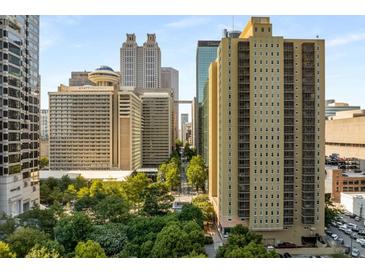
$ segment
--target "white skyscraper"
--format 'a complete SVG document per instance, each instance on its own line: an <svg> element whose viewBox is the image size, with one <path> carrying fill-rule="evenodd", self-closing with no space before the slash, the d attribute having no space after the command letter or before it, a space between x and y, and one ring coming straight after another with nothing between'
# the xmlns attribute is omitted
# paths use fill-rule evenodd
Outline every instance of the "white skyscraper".
<svg viewBox="0 0 365 274"><path fill-rule="evenodd" d="M147 40L142 46L138 46L135 34L127 34L127 39L124 43L120 51L120 62L121 82L121 86L131 86L139 88L161 88L161 54L160 49L156 40L156 34L147 34Z"/></svg>

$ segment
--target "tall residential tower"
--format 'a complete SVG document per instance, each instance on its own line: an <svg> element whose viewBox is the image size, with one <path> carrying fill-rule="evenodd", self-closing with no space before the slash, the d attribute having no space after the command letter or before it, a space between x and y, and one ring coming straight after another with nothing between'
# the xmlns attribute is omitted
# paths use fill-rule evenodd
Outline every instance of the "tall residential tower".
<svg viewBox="0 0 365 274"><path fill-rule="evenodd" d="M1 108L0 121L0 211L10 215L16 215L28 210L36 204L39 204L39 140L40 100L39 53L39 16L0 16L0 104Z"/></svg>
<svg viewBox="0 0 365 274"><path fill-rule="evenodd" d="M324 87L324 40L316 39L288 39L272 35L272 26L268 17L252 17L238 38L227 37L222 39L219 46L217 59L211 64L209 74L209 193L217 211L219 227L224 234L236 224L244 224L254 231L262 233L267 243L273 244L282 241L292 242L300 245L315 240L316 235L322 235L324 228Z"/></svg>

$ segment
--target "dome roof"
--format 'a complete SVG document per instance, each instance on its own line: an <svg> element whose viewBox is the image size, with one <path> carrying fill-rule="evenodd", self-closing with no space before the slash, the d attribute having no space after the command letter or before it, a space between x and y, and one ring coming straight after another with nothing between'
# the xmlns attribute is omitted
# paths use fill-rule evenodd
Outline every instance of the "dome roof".
<svg viewBox="0 0 365 274"><path fill-rule="evenodd" d="M101 66L95 70L97 71L101 70L114 71L111 67L107 66Z"/></svg>

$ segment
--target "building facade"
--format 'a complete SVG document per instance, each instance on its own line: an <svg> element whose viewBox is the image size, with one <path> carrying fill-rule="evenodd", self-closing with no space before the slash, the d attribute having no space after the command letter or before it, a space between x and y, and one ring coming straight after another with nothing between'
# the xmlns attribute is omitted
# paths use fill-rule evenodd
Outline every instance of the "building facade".
<svg viewBox="0 0 365 274"><path fill-rule="evenodd" d="M363 193L341 193L341 204L345 210L360 217L360 218L365 219L365 192L361 192Z"/></svg>
<svg viewBox="0 0 365 274"><path fill-rule="evenodd" d="M338 112L327 120L325 122L325 130L326 134L325 143L325 151L326 155L338 154L342 157L350 158L354 157L361 160L365 160L365 110L351 110L349 111L344 111Z"/></svg>
<svg viewBox="0 0 365 274"><path fill-rule="evenodd" d="M186 141L186 124L187 124L189 120L189 116L188 113L182 113L180 119L181 136L180 137L182 142L185 143Z"/></svg>
<svg viewBox="0 0 365 274"><path fill-rule="evenodd" d="M120 50L120 86L130 86L140 88L161 88L161 54L160 49L156 40L156 34L147 34L147 39L143 46L138 46L135 34L126 34L127 38Z"/></svg>
<svg viewBox="0 0 365 274"><path fill-rule="evenodd" d="M179 71L173 68L169 67L162 67L161 70L161 88L165 88L172 89L173 91L173 97L174 101L178 101L179 99ZM178 128L179 126L178 122L179 116L179 106L178 104L174 102L174 118L173 116L174 123L173 128L174 126L174 142L179 136Z"/></svg>
<svg viewBox="0 0 365 274"><path fill-rule="evenodd" d="M39 167L38 162L39 158L40 90L39 63L39 16L0 16L0 92L1 98L0 133L0 211L10 215L17 215L28 210L39 203Z"/></svg>
<svg viewBox="0 0 365 274"><path fill-rule="evenodd" d="M96 84L91 81L90 81L88 76L90 72L91 71L78 71L74 72L71 72L71 77L69 80L69 86L79 86L90 85L94 85Z"/></svg>
<svg viewBox="0 0 365 274"><path fill-rule="evenodd" d="M336 112L352 110L360 110L360 106L351 106L347 103L341 102L336 102L335 100L331 99L325 101L325 114L326 118L337 115L336 114Z"/></svg>
<svg viewBox="0 0 365 274"><path fill-rule="evenodd" d="M195 125L195 132L196 136L195 145L199 154L201 154L206 162L207 164L208 156L208 89L207 85L208 81L208 71L210 63L216 59L217 55L217 49L219 45L220 41L212 40L208 41L198 41L197 45L196 58L196 80L197 118Z"/></svg>
<svg viewBox="0 0 365 274"><path fill-rule="evenodd" d="M119 79L119 75L107 67L102 67L97 70L89 74L89 79L95 83L95 86L77 86L69 87L61 85L56 92L49 92L49 109L50 129L49 136L50 152L49 165L51 170L75 170L73 169L96 170L111 169L113 165L113 95L116 89L114 85L118 83Z"/></svg>
<svg viewBox="0 0 365 274"><path fill-rule="evenodd" d="M95 84L84 86L60 86L57 92L49 92L50 118L50 170L136 170L142 167L157 167L163 162L169 159L172 150L174 133L173 128L173 94L172 89L146 89L131 87L119 87L120 75L108 67L103 66L89 73L89 79Z"/></svg>
<svg viewBox="0 0 365 274"><path fill-rule="evenodd" d="M173 137L174 133L173 128L173 115L172 115L174 107L171 89L149 89L151 90L143 89L145 90L140 90L142 102L143 130L142 131L142 166L147 168L149 167L156 168L162 163L168 160L170 157L174 143Z"/></svg>
<svg viewBox="0 0 365 274"><path fill-rule="evenodd" d="M41 109L40 116L40 138L44 139L48 139L49 134L48 125L49 120L48 117L48 109Z"/></svg>
<svg viewBox="0 0 365 274"><path fill-rule="evenodd" d="M223 38L219 46L217 60L210 65L209 86L209 119L209 163L214 165L209 167L209 193L217 212L220 230L226 234L235 224L242 224L257 232L262 233L266 242L274 244L282 241L286 241L301 245L317 234L322 235L324 227L324 46L324 40L314 39L288 39L272 35L272 26L268 17L252 17L238 38Z"/></svg>
<svg viewBox="0 0 365 274"><path fill-rule="evenodd" d="M333 170L332 171L332 192L331 197L335 202L340 203L341 201L341 193L351 193L353 194L358 193L365 192L365 177L362 173L344 172L343 170L339 169L335 169Z"/></svg>

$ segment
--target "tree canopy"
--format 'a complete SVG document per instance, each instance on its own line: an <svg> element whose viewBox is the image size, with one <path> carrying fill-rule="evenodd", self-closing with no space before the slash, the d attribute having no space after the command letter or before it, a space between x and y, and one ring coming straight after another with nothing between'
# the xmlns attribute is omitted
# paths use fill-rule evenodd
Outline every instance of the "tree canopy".
<svg viewBox="0 0 365 274"><path fill-rule="evenodd" d="M0 258L15 258L16 256L17 255L13 252L12 251L9 245L9 244L6 243L2 241L0 241Z"/></svg>
<svg viewBox="0 0 365 274"><path fill-rule="evenodd" d="M78 258L106 258L105 252L104 251L100 244L91 240L87 240L86 242L79 242L76 247L75 250L75 257Z"/></svg>
<svg viewBox="0 0 365 274"><path fill-rule="evenodd" d="M188 165L186 169L186 173L189 184L194 187L198 190L200 187L205 193L205 181L206 181L208 177L208 173L203 159L200 155L192 157L192 158Z"/></svg>
<svg viewBox="0 0 365 274"><path fill-rule="evenodd" d="M92 229L92 224L90 219L86 215L82 213L77 212L72 215L63 217L58 222L54 230L56 240L64 246L67 252L72 252L78 242L85 240L89 235Z"/></svg>

